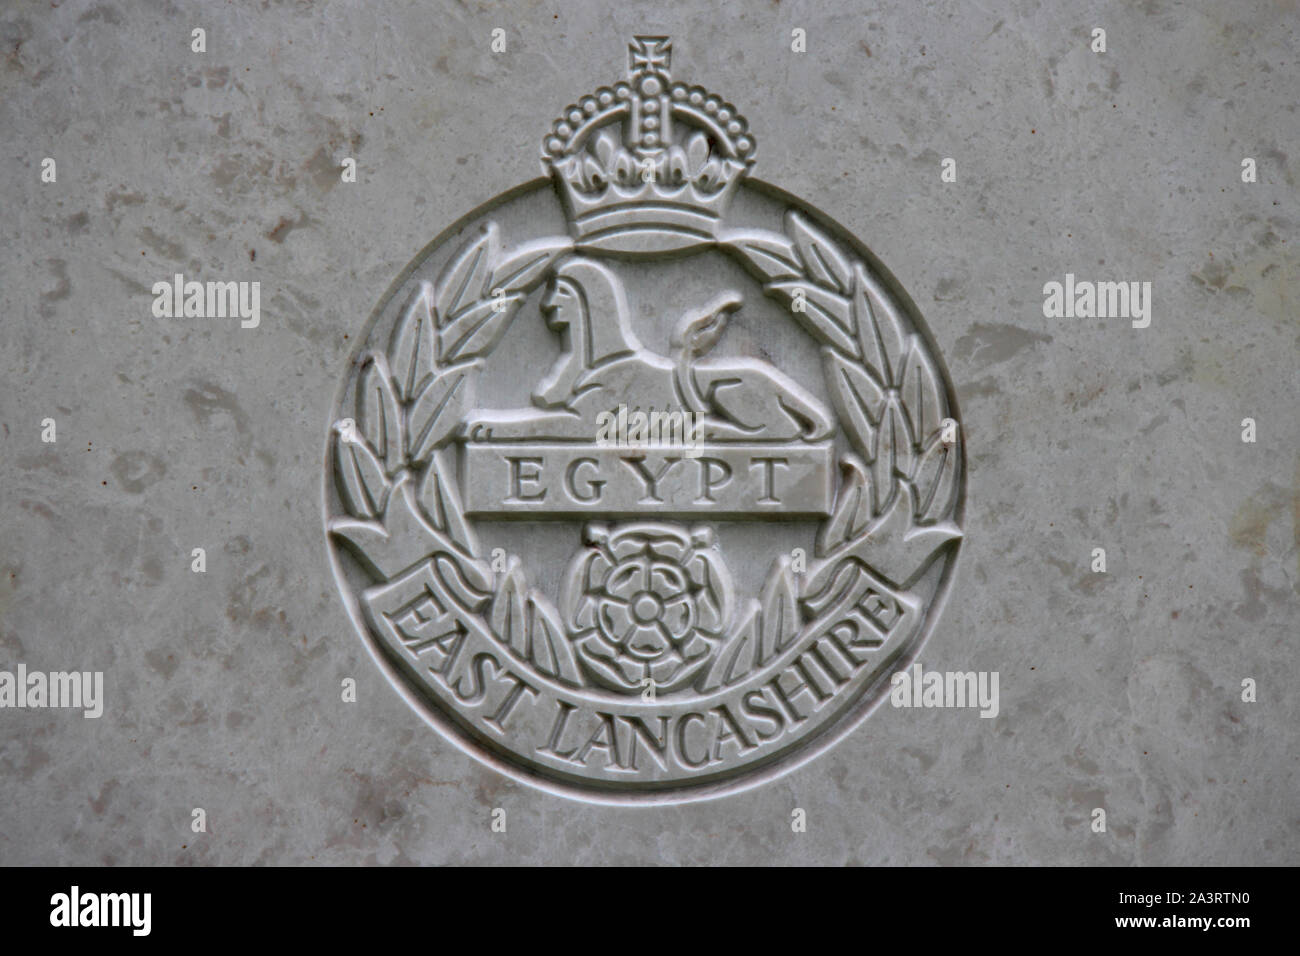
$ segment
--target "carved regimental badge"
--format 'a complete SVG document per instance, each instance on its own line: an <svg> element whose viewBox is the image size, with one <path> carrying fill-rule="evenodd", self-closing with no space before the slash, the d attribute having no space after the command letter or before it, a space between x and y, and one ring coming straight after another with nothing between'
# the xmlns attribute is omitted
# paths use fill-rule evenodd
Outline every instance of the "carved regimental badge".
<svg viewBox="0 0 1300 956"><path fill-rule="evenodd" d="M866 249L826 217L751 178L756 139L730 102L671 77L668 39L640 36L632 43L628 78L567 106L541 144L546 177L512 191L453 226L416 257L373 316L332 418L326 480L327 536L345 601L378 660L413 705L459 746L503 772L554 791L609 802L685 800L751 785L796 766L850 731L887 691L889 674L914 656L945 597L961 532L963 460L952 390L916 309Z"/></svg>

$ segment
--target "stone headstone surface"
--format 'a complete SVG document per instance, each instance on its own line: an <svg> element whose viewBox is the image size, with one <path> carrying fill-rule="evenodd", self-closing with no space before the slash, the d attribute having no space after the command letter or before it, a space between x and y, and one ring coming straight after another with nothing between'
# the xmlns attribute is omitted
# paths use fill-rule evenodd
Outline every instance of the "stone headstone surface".
<svg viewBox="0 0 1300 956"><path fill-rule="evenodd" d="M0 15L0 248L0 483L0 864L746 863L887 864L1275 864L1295 862L1300 466L1295 179L1295 13L1273 4L1046 5L677 3L669 13L604 2L540 6L328 2L317 7L109 3L9 4ZM657 446L626 432L639 411L680 429Z"/></svg>

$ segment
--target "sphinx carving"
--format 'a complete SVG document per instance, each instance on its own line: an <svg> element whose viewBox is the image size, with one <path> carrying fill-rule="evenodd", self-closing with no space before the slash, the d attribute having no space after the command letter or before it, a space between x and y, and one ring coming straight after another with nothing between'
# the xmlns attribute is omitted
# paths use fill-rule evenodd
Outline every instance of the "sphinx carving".
<svg viewBox="0 0 1300 956"><path fill-rule="evenodd" d="M563 353L533 392L533 408L474 410L465 429L471 440L592 440L602 413L616 414L619 405L635 403L639 407L662 412L689 412L699 417L702 438L712 441L820 441L831 434L835 423L829 411L812 394L772 365L755 359L709 358L705 354L721 339L728 316L742 305L739 293L722 292L703 307L681 316L673 336L670 356L657 355L642 345L631 328L628 305L622 285L610 267L583 256L572 256L558 266L541 305L549 328L562 336Z"/></svg>

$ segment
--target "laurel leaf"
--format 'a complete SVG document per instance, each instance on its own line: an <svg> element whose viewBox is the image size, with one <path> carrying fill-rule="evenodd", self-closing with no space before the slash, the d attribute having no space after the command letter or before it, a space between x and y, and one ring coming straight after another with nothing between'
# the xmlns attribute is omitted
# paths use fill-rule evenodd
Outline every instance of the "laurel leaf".
<svg viewBox="0 0 1300 956"><path fill-rule="evenodd" d="M541 672L573 686L582 686L583 683L572 647L562 626L558 613L545 595L534 589L528 595L529 644L527 657Z"/></svg>
<svg viewBox="0 0 1300 956"><path fill-rule="evenodd" d="M339 539L347 548L374 577L387 580L385 576L370 558L370 554L382 549L390 537L380 521L372 519L357 520L352 518L335 517L328 520L327 527L332 536Z"/></svg>
<svg viewBox="0 0 1300 956"><path fill-rule="evenodd" d="M888 362L878 333L868 293L869 285L861 263L854 263L854 286L851 298L853 320L857 333L863 363L877 381L883 386L887 385L889 378Z"/></svg>
<svg viewBox="0 0 1300 956"><path fill-rule="evenodd" d="M792 211L787 216L788 233L792 236L809 275L822 286L837 289L846 295L852 290L852 274L849 262L830 239L803 217Z"/></svg>
<svg viewBox="0 0 1300 956"><path fill-rule="evenodd" d="M826 382L833 404L853 446L868 461L874 460L876 438L874 424L879 421L885 405L885 393L864 369L856 363L848 361L833 349L823 348L823 357Z"/></svg>
<svg viewBox="0 0 1300 956"><path fill-rule="evenodd" d="M722 245L740 256L744 264L761 279L767 282L801 278L803 271L793 243L778 234L747 232L741 232L723 238Z"/></svg>
<svg viewBox="0 0 1300 956"><path fill-rule="evenodd" d="M489 611L488 618L491 629L509 649L522 659L528 660L527 623L525 601L526 586L520 560L511 555L506 570L499 583Z"/></svg>
<svg viewBox="0 0 1300 956"><path fill-rule="evenodd" d="M948 521L918 528L913 519L913 501L904 482L900 492L889 504L885 513L874 521L868 534L854 541L845 553L845 557L859 561L898 588L908 589L924 571L942 547L961 537L961 530Z"/></svg>
<svg viewBox="0 0 1300 956"><path fill-rule="evenodd" d="M440 348L444 361L455 361L477 357L491 351L507 328L514 312L526 297L522 294L518 293L501 298L491 297L482 300L467 308L439 333Z"/></svg>
<svg viewBox="0 0 1300 956"><path fill-rule="evenodd" d="M942 470L949 449L936 436L918 457L914 479L916 498L914 515L921 516Z"/></svg>
<svg viewBox="0 0 1300 956"><path fill-rule="evenodd" d="M417 497L422 512L434 528L444 533L448 533L448 519L446 502L444 494L444 481L437 460L431 460L425 471Z"/></svg>
<svg viewBox="0 0 1300 956"><path fill-rule="evenodd" d="M858 579L860 571L857 560L850 556L841 556L820 562L811 567L805 578L801 605L809 616L815 617L848 593ZM859 546L866 545L865 539L859 539Z"/></svg>
<svg viewBox="0 0 1300 956"><path fill-rule="evenodd" d="M436 316L434 312L434 285L430 282L420 282L392 336L389 353L391 371L401 401L408 402L419 393L436 369Z"/></svg>
<svg viewBox="0 0 1300 956"><path fill-rule="evenodd" d="M448 322L462 309L490 293L486 287L490 264L495 260L498 244L498 229L495 223L488 222L479 238L464 248L460 253L444 270L437 283L436 311L441 321Z"/></svg>
<svg viewBox="0 0 1300 956"><path fill-rule="evenodd" d="M773 562L758 601L748 601L740 610L740 622L727 637L699 687L705 691L735 684L785 649L799 632L801 620L796 585L789 558L782 557Z"/></svg>
<svg viewBox="0 0 1300 956"><path fill-rule="evenodd" d="M761 611L759 602L751 599L742 610L740 625L734 629L717 654L712 665L700 685L701 690L707 692L722 686L730 686L744 679L757 665Z"/></svg>
<svg viewBox="0 0 1300 956"><path fill-rule="evenodd" d="M454 482L445 477L453 473L447 460L447 450L433 452L420 487L418 499L423 511L435 528L443 533L458 547L470 556L478 554L479 550L477 539L464 514Z"/></svg>
<svg viewBox="0 0 1300 956"><path fill-rule="evenodd" d="M901 417L897 412L892 398L883 414L879 425L872 469L872 482L875 493L873 513L880 514L893 497L896 486L896 467L900 441L897 430Z"/></svg>
<svg viewBox="0 0 1300 956"><path fill-rule="evenodd" d="M798 632L800 620L796 599L795 579L791 570L789 557L783 555L774 562L760 594L761 618L760 640L757 655L757 664L761 665L772 659L792 641Z"/></svg>
<svg viewBox="0 0 1300 956"><path fill-rule="evenodd" d="M894 469L896 474L903 478L912 479L917 459L917 452L906 412L898 396L896 392L891 396L886 415L893 418L894 451Z"/></svg>
<svg viewBox="0 0 1300 956"><path fill-rule="evenodd" d="M854 271L853 316L865 362L885 385L897 385L901 379L903 351L907 342L901 324L890 306L882 300L868 278L861 264L855 264Z"/></svg>
<svg viewBox="0 0 1300 956"><path fill-rule="evenodd" d="M520 245L506 260L494 266L487 287L488 293L493 296L498 288L508 294L529 290L541 279L554 261L572 249L572 240L567 237L552 237Z"/></svg>
<svg viewBox="0 0 1300 956"><path fill-rule="evenodd" d="M404 466L402 417L386 359L379 353L371 352L363 358L359 381L357 401L358 413L358 428L363 438L376 453L387 474L391 475Z"/></svg>
<svg viewBox="0 0 1300 956"><path fill-rule="evenodd" d="M956 482L958 452L956 444L948 445L939 440L940 436L936 434L917 468L917 501L915 511L918 523L924 525L934 524L944 519L953 505Z"/></svg>
<svg viewBox="0 0 1300 956"><path fill-rule="evenodd" d="M482 367L479 361L469 361L445 368L426 384L407 412L407 436L409 461L417 464L435 449L446 443L454 434L472 401L473 374Z"/></svg>
<svg viewBox="0 0 1300 956"><path fill-rule="evenodd" d="M815 547L817 556L824 557L845 542L860 535L865 529L872 516L871 480L866 468L855 456L847 455L840 462L844 476L839 484L834 511L831 516L819 529Z"/></svg>
<svg viewBox="0 0 1300 956"><path fill-rule="evenodd" d="M352 440L345 438L342 430L337 430L335 437L335 464L341 496L346 509L353 517L367 519L375 518L384 511L389 485L382 466L373 452L359 437Z"/></svg>
<svg viewBox="0 0 1300 956"><path fill-rule="evenodd" d="M823 342L848 355L855 358L859 355L857 343L849 330L851 318L848 299L804 281L783 281L770 283L764 286L765 293L778 295L787 302L795 303L797 291L802 293L804 309L798 310L792 309L793 314L808 331Z"/></svg>
<svg viewBox="0 0 1300 956"><path fill-rule="evenodd" d="M946 401L939 384L939 379L922 341L914 334L910 339L910 346L903 368L900 385L901 398L908 413L912 432L917 441L923 441L933 435L946 415Z"/></svg>

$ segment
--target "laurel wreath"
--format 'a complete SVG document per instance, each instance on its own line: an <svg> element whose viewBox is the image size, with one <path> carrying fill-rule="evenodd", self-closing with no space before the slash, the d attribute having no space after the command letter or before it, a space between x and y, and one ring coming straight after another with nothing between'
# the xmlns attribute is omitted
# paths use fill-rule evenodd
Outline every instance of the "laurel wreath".
<svg viewBox="0 0 1300 956"><path fill-rule="evenodd" d="M803 217L792 210L786 220L788 234L748 229L722 235L718 244L761 281L766 294L787 304L806 330L822 345L826 383L853 452L843 456L833 512L817 533L814 562L797 574L788 555L775 560L757 599L747 602L702 686L732 685L772 660L802 633L806 624L852 586L852 566L897 568L889 582L905 590L923 572L939 549L961 535L951 517L956 504L960 455L956 443L942 440L948 404L928 350L918 335L908 332L863 267ZM575 248L569 237L550 237L503 250L494 222L465 245L433 282L420 282L395 328L387 351L363 354L356 395L356 420L335 423L333 446L336 481L347 518L333 518L328 527L383 581L430 557L443 584L487 624L513 655L548 676L576 688L584 685L558 613L546 595L528 586L519 557L508 555L504 571L494 576L463 513L446 455L469 408L482 358L497 345L524 299L544 279L554 261Z"/></svg>
<svg viewBox="0 0 1300 956"><path fill-rule="evenodd" d="M351 518L333 520L328 527L381 579L388 580L415 563L433 558L435 573L469 613L482 613L486 623L513 655L550 677L573 686L584 685L557 611L544 594L527 586L519 559L510 555L496 585L490 563L485 561L459 500L446 452L472 404L475 381L484 357L497 345L527 294L541 282L556 259L573 249L568 237L547 238L502 250L496 225L490 222L482 234L462 248L434 282L420 282L394 329L387 353L372 351L362 355L356 398L356 422L345 420L334 425L335 472L342 502Z"/></svg>
<svg viewBox="0 0 1300 956"><path fill-rule="evenodd" d="M948 403L928 349L918 334L909 333L864 268L797 211L786 214L786 234L748 229L722 235L718 243L763 284L764 293L788 306L806 330L821 344L826 385L853 452L840 459L842 475L831 517L820 527L815 543L816 560L797 576L787 555L775 560L756 601L751 601L703 685L732 685L772 660L804 632L806 623L837 603L855 585L854 564L880 571L900 590L911 586L942 547L961 535L951 518L957 498L960 437L944 442Z"/></svg>

